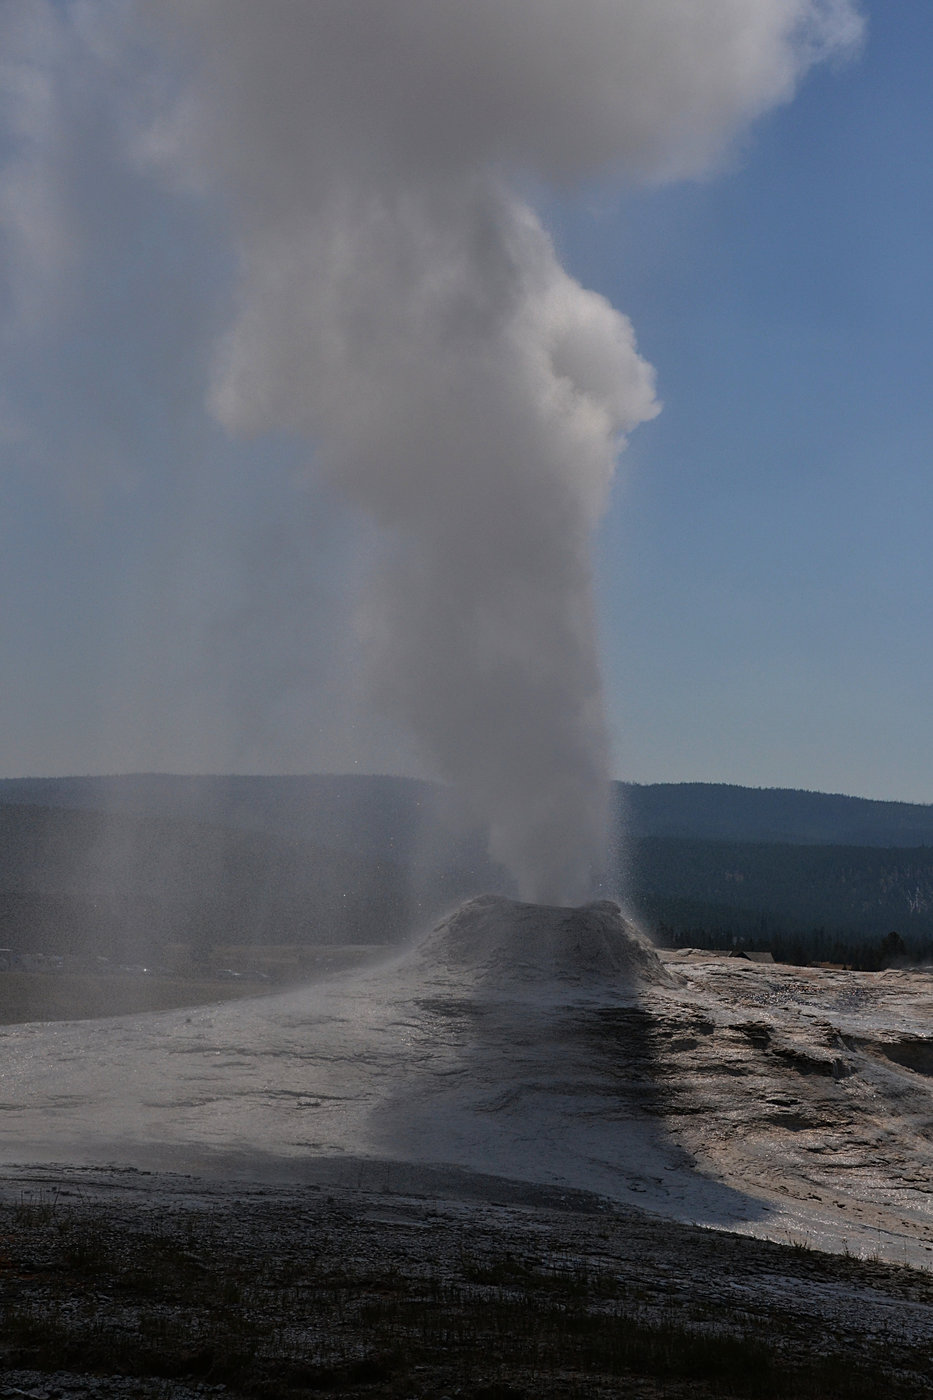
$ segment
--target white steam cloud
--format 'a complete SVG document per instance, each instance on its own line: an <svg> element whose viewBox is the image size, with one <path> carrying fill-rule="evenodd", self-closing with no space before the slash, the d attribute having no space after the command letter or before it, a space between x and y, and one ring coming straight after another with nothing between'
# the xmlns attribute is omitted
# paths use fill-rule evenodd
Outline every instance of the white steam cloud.
<svg viewBox="0 0 933 1400"><path fill-rule="evenodd" d="M153 0L131 11L75 0L84 42L96 23L108 40L93 46L96 62L121 65L114 29L154 54L129 122L125 81L115 83L134 161L173 185L222 202L234 227L240 256L236 311L216 350L209 405L231 433L298 432L313 442L316 465L352 503L382 526L386 543L363 609L375 699L413 733L432 770L456 784L490 828L492 853L513 871L526 898L569 902L584 898L607 858L609 761L591 583L590 545L626 434L657 413L652 370L638 354L629 320L566 274L538 218L513 188L517 174L570 184L602 172L649 181L701 174L718 164L750 121L789 96L809 65L857 43L862 24L850 0L263 0ZM19 170L18 218L40 218L49 187ZM26 118L38 129L49 108L35 93Z"/></svg>
<svg viewBox="0 0 933 1400"><path fill-rule="evenodd" d="M631 326L601 298L583 290L557 265L550 243L532 215L489 178L478 178L384 193L342 188L333 205L317 212L311 238L304 222L249 231L240 313L222 348L211 398L215 413L233 431L256 432L286 426L315 438L319 466L384 527L391 542L365 607L373 686L379 701L414 731L431 766L458 785L478 815L490 821L492 853L515 873L528 897L583 896L605 849L607 757L589 571L589 538L606 498L620 435L655 413L651 372L635 351Z"/></svg>

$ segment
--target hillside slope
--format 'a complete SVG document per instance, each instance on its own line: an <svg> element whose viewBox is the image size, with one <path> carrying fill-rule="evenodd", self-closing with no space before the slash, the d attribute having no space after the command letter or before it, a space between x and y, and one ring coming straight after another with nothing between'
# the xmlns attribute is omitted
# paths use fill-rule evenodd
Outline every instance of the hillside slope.
<svg viewBox="0 0 933 1400"><path fill-rule="evenodd" d="M830 956L832 942L876 940L895 930L913 946L933 941L933 847L903 848L798 845L650 838L637 842L632 861L632 899L640 915L652 929L673 944L725 945L735 941L743 945L771 946L775 940L805 940L813 956Z"/></svg>
<svg viewBox="0 0 933 1400"><path fill-rule="evenodd" d="M386 775L210 776L136 774L107 777L77 777L0 780L0 803L171 817L282 835L340 849L365 851L408 863L431 846L440 832L473 862L484 860L482 836L460 812L453 794L438 784ZM933 845L933 805L881 801L792 789L757 789L714 783L652 784L615 784L624 826L631 838L660 837L798 844L898 847Z"/></svg>
<svg viewBox="0 0 933 1400"><path fill-rule="evenodd" d="M711 841L892 847L933 846L933 805L883 801L792 789L757 789L713 783L651 784L619 784L627 828L633 838L654 837L684 838Z"/></svg>
<svg viewBox="0 0 933 1400"><path fill-rule="evenodd" d="M188 777L146 775L0 780L0 946L152 958L165 941L183 941L198 949L217 943L394 941L464 898L481 893L513 894L507 875L487 858L483 832L466 820L450 791L435 784L388 776L349 775ZM760 942L815 934L859 940L882 937L893 929L917 943L933 940L933 807L782 789L752 789L716 784L618 785L617 792L627 838L629 876L622 889L646 924L674 942Z"/></svg>
<svg viewBox="0 0 933 1400"><path fill-rule="evenodd" d="M0 805L0 944L11 949L64 953L91 953L133 961L156 958L163 942L183 942L202 952L216 943L393 942L406 932L414 913L406 875L397 863L366 854L340 852L303 841L198 822L122 813Z"/></svg>

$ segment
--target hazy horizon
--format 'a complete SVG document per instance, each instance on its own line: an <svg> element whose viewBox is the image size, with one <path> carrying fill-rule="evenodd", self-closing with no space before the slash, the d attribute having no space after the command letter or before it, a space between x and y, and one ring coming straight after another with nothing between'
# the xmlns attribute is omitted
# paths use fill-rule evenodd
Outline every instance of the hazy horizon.
<svg viewBox="0 0 933 1400"><path fill-rule="evenodd" d="M302 771L234 770L233 771L167 769L158 769L80 772L76 771L48 773L35 772L0 775L0 783L72 781L144 778L213 779L221 780L242 778L278 780L325 778L381 778L453 788L454 784L445 784L443 780L422 774L374 769L318 769ZM761 784L726 782L713 779L694 778L679 780L630 779L616 776L609 779L612 785L635 788L678 787L712 787L735 788L751 792L791 792L826 797L834 797L890 805L933 807L933 802L916 802L906 799L791 785L787 783L771 783Z"/></svg>

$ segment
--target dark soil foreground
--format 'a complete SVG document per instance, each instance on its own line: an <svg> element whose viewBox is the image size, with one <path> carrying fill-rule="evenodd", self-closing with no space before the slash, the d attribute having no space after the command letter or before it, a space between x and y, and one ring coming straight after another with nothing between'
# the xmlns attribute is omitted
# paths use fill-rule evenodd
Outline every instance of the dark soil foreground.
<svg viewBox="0 0 933 1400"><path fill-rule="evenodd" d="M359 1400L469 1397L473 1400L518 1400L757 1397L919 1400L933 1393L933 1277L924 1272L665 1222L587 1196L490 1182L486 1198L456 1200L324 1186L224 1186L183 1178L66 1169L38 1174L21 1170L0 1182L0 1396L184 1399L208 1395L284 1400L331 1395Z"/></svg>

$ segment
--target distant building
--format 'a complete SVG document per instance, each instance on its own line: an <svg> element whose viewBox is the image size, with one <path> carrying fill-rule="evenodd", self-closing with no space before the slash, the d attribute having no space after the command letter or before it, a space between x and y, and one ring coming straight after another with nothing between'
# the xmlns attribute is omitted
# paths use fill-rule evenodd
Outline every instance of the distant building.
<svg viewBox="0 0 933 1400"><path fill-rule="evenodd" d="M773 954L769 951L737 950L734 954L735 957L755 963L764 964L774 964L774 959Z"/></svg>

